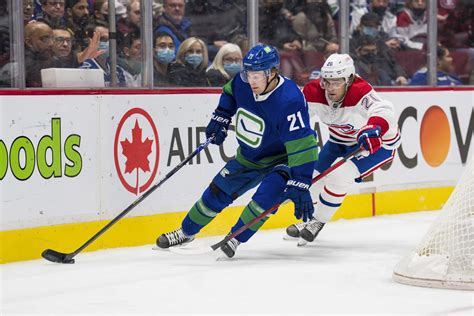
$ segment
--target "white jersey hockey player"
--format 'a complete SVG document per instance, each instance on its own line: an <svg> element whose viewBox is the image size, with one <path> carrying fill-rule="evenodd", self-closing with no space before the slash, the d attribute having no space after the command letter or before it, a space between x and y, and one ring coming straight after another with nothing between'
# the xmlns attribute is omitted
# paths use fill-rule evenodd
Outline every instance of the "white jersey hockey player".
<svg viewBox="0 0 474 316"><path fill-rule="evenodd" d="M343 157L361 147L365 149L360 155L349 160L326 177L322 179L322 185L313 185L312 192L315 209L314 216L310 221L292 225L287 228L287 234L292 237L300 237L306 241L310 242L314 240L320 231L341 205L350 186L360 181L383 165L393 160L395 149L399 146L401 139L394 113L393 106L390 102L382 99L374 90L370 84L356 74L352 58L346 54L333 54L325 62L321 70L320 78L307 83L302 90L308 103L311 116L317 115L320 121L328 126L330 137L323 147L315 166L316 174L321 173L333 164L338 158ZM314 192L314 187L319 189Z"/></svg>

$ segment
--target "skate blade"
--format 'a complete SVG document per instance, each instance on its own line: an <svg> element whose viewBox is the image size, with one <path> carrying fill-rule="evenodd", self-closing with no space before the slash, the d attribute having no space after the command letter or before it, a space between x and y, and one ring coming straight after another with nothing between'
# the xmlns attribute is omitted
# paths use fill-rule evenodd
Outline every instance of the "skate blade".
<svg viewBox="0 0 474 316"><path fill-rule="evenodd" d="M297 245L299 247L303 247L307 245L308 243L309 242L302 238L299 238Z"/></svg>
<svg viewBox="0 0 474 316"><path fill-rule="evenodd" d="M229 258L228 256L221 252L220 254L219 252L215 259L217 261L232 261L233 259L234 258Z"/></svg>
<svg viewBox="0 0 474 316"><path fill-rule="evenodd" d="M283 240L288 241L294 241L292 242L297 241L299 240L299 237L292 237L288 235L284 235L286 236L283 236Z"/></svg>
<svg viewBox="0 0 474 316"><path fill-rule="evenodd" d="M193 247L189 247L183 246L185 247L176 247L176 246L164 249L155 246L151 249L161 251L168 251L174 253L185 255L196 255L209 253L213 252L212 248L208 247L198 247L200 248Z"/></svg>

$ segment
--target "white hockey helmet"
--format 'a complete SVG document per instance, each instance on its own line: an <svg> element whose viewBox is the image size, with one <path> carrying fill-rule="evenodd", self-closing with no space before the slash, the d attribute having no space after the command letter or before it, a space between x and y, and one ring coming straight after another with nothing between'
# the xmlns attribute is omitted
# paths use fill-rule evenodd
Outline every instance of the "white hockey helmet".
<svg viewBox="0 0 474 316"><path fill-rule="evenodd" d="M353 59L347 54L341 54L335 53L330 55L322 67L320 77L323 79L331 79L344 78L347 85L351 83L355 75L355 69Z"/></svg>

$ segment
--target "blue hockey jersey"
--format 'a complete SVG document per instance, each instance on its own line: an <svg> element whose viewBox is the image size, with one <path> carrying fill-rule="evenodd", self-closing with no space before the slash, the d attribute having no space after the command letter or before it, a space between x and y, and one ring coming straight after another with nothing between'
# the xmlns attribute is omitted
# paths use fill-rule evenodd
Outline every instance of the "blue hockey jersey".
<svg viewBox="0 0 474 316"><path fill-rule="evenodd" d="M254 168L261 168L282 163L287 163L291 170L292 178L310 182L317 157L317 144L316 135L310 125L307 103L302 93L296 84L287 78L279 76L279 81L276 88L270 92L262 95L254 95L249 84L244 82L238 75L225 85L219 103L218 109L235 118L235 131L239 146L236 158L242 165Z"/></svg>

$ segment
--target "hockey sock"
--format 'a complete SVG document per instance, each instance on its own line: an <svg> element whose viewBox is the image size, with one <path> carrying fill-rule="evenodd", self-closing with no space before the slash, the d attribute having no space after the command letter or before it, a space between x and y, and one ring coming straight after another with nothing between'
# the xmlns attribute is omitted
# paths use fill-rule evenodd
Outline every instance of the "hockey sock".
<svg viewBox="0 0 474 316"><path fill-rule="evenodd" d="M205 226L214 219L214 218L218 213L207 207L203 202L201 198L196 202L190 210L185 218L182 223L182 227L183 231L186 235L191 236L196 234Z"/></svg>
<svg viewBox="0 0 474 316"><path fill-rule="evenodd" d="M346 192L337 192L335 189L331 190L325 185L322 191L319 196L319 202L317 207L317 211L315 213L315 217L321 222L325 223L329 221L337 210L341 205L346 195Z"/></svg>
<svg viewBox="0 0 474 316"><path fill-rule="evenodd" d="M189 236L197 234L201 229L214 219L214 217L226 207L232 203L233 199L222 191L213 191L209 186L205 191L202 196L192 207L185 218L182 223L182 228L184 233Z"/></svg>
<svg viewBox="0 0 474 316"><path fill-rule="evenodd" d="M256 202L252 200L245 208L238 220L236 224L232 228L231 232L234 232L244 225L248 223L262 213L266 211L266 210L260 207ZM241 242L245 242L249 240L260 228L267 220L269 215L263 218L253 225L251 226L235 238Z"/></svg>

